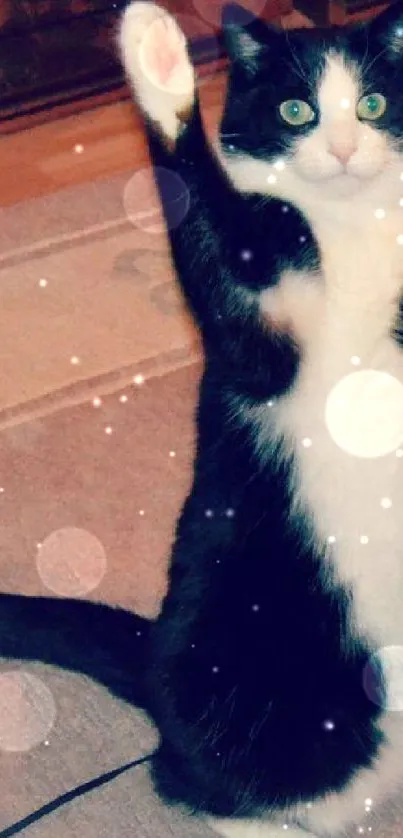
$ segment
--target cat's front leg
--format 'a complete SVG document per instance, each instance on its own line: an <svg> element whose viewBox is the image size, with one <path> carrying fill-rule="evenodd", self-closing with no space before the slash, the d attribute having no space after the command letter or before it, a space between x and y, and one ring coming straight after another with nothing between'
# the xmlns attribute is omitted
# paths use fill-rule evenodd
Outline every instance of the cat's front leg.
<svg viewBox="0 0 403 838"><path fill-rule="evenodd" d="M151 3L133 2L123 16L120 32L120 49L125 70L145 120L155 176L164 210L175 266L183 291L200 327L208 355L216 360L216 366L235 389L259 399L272 397L291 383L299 362L300 296L291 281L276 294L285 266L290 265L298 271L316 268L317 250L307 223L295 209L287 207L287 225L294 230L290 241L283 231L285 214L280 201L262 202L259 196L245 196L234 189L226 177L205 133L185 37L174 20L166 11ZM187 195L187 209L181 221L177 222L170 178L164 177L167 170L180 186L180 192ZM263 300L260 294L266 289L271 290Z"/></svg>
<svg viewBox="0 0 403 838"><path fill-rule="evenodd" d="M147 120L151 122L169 147L174 144L194 106L195 96L195 73L188 54L186 38L173 17L162 8L151 2L140 2L136 1L128 6L122 18L119 36L119 43L122 61L131 84L137 104Z"/></svg>

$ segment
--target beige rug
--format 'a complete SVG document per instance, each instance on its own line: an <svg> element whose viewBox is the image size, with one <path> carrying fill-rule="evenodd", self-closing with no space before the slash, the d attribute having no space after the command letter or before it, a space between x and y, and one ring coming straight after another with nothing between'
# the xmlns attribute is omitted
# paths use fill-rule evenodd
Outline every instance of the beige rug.
<svg viewBox="0 0 403 838"><path fill-rule="evenodd" d="M79 187L2 210L0 230L0 303L2 338L0 393L0 425L4 425L32 414L39 415L66 400L80 401L93 391L98 394L131 382L136 374L147 376L193 361L198 355L196 332L184 310L179 292L174 284L170 259L150 169L146 168L131 174Z"/></svg>

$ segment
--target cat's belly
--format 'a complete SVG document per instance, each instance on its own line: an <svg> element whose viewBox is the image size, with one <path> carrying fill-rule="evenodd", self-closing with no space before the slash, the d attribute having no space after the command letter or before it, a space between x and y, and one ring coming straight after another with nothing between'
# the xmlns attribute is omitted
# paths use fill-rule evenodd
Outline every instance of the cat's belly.
<svg viewBox="0 0 403 838"><path fill-rule="evenodd" d="M284 435L294 454L296 466L294 501L296 510L304 509L312 515L319 546L325 546L327 561L335 568L337 578L351 588L353 595L353 618L359 632L370 638L375 646L403 644L403 421L403 360L391 343L381 362L355 366L347 359L339 378L329 379L313 365L302 376L293 394L274 408L278 432Z"/></svg>
<svg viewBox="0 0 403 838"><path fill-rule="evenodd" d="M403 646L403 450L403 351L391 334L401 280L393 254L375 242L364 257L361 244L351 240L341 259L340 244L336 239L326 253L326 271L321 293L316 298L315 317L305 319L301 336L303 356L299 375L291 392L266 408L268 413L259 420L258 449L263 450L268 433L273 434L273 425L294 455L296 467L294 494L295 510L304 510L312 516L319 549L326 552L326 561L336 570L336 577L352 590L352 638L358 633L365 635L374 647Z"/></svg>

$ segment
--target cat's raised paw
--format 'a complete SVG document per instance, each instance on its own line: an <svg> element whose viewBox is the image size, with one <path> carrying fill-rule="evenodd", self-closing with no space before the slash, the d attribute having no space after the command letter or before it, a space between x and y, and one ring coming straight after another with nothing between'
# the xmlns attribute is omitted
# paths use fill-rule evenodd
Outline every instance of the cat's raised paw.
<svg viewBox="0 0 403 838"><path fill-rule="evenodd" d="M123 63L129 80L133 88L137 103L147 118L157 125L162 134L167 140L175 142L194 104L195 92L195 78L194 69L189 58L185 36L172 16L163 9L152 2L136 0L126 8L122 18L119 35L119 45Z"/></svg>

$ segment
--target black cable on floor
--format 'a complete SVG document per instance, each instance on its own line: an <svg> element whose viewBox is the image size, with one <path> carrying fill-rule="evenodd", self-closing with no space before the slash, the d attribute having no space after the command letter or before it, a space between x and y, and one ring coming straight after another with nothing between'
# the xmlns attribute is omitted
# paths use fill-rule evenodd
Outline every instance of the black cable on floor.
<svg viewBox="0 0 403 838"><path fill-rule="evenodd" d="M127 771L149 761L154 757L153 753L130 762L118 768L103 774L85 783L81 784L44 805L21 820L6 828L0 832L0 838L9 838L21 832L25 829L45 816L50 814L67 803L78 797L82 796L88 792L105 784Z"/></svg>

